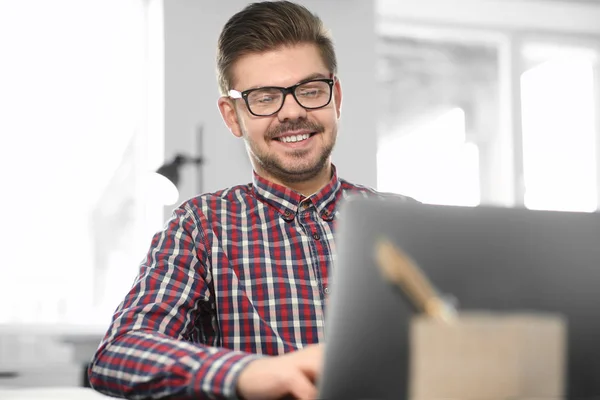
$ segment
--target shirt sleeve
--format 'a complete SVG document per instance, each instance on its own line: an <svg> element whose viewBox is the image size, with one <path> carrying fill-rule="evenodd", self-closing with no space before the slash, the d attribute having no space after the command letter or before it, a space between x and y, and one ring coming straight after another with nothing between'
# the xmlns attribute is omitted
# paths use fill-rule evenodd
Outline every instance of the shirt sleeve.
<svg viewBox="0 0 600 400"><path fill-rule="evenodd" d="M191 212L181 208L176 210L163 231L154 235L149 252L130 291L115 312L108 331L92 360L88 370L89 383L95 390L112 396L149 399L165 397L183 399L234 399L237 379L240 372L248 363L262 356L220 348L189 340L189 332L202 310L201 304L210 301L210 275L206 268L206 252L204 233Z"/></svg>

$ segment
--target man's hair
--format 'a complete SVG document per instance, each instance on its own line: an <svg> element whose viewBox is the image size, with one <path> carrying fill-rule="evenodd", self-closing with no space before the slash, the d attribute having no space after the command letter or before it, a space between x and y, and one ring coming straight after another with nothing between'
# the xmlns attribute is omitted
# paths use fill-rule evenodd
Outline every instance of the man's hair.
<svg viewBox="0 0 600 400"><path fill-rule="evenodd" d="M218 40L217 59L217 76L220 92L224 95L232 88L233 80L232 68L235 62L244 55L274 50L280 47L306 43L311 43L317 45L324 63L331 73L335 74L337 70L337 62L332 37L319 17L303 6L287 1L264 1L250 4L230 18L223 28Z"/></svg>

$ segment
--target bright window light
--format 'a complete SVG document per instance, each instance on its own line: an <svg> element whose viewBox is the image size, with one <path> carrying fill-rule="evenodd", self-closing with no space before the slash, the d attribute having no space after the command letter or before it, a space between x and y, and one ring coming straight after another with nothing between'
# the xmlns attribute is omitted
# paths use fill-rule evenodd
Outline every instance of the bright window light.
<svg viewBox="0 0 600 400"><path fill-rule="evenodd" d="M525 206L532 209L539 209L569 211L595 211L597 207L597 197L595 111L598 107L594 99L594 60L589 51L579 53L572 51L567 54L553 51L549 59L525 72L521 77L522 99L522 113L525 195Z"/></svg>
<svg viewBox="0 0 600 400"><path fill-rule="evenodd" d="M22 0L0 2L0 48L2 52L0 72L0 168L2 179L0 218L3 227L0 238L3 247L0 278L0 323L87 323L97 317L92 307L95 254L90 214L114 176L119 165L127 165L123 161L127 148L136 147L136 137L144 132L146 0ZM137 265L118 264L122 278L131 283ZM144 148L136 148L138 159L144 158Z"/></svg>
<svg viewBox="0 0 600 400"><path fill-rule="evenodd" d="M477 146L466 141L465 122L465 112L459 108L454 108L404 131L383 138L379 143L377 157L378 179L378 189L382 191L405 194L425 203L464 206L477 206L480 202L479 177L479 154Z"/></svg>

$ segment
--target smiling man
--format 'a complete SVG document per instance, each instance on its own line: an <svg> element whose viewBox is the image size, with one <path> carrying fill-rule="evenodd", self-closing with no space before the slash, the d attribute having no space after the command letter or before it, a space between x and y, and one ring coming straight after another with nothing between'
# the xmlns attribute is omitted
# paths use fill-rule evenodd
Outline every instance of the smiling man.
<svg viewBox="0 0 600 400"><path fill-rule="evenodd" d="M251 183L191 198L176 209L164 230L156 234L133 287L115 312L112 323L89 368L89 380L94 389L116 396L147 399L168 397L196 399L231 398L253 399L314 398L322 359L325 308L335 250L334 233L339 207L348 195L381 196L373 190L340 179L330 157L335 144L342 103L342 86L336 76L337 64L332 40L319 18L304 7L287 1L252 3L225 23L218 42L217 70L221 94L217 104L227 128L244 141L254 170Z"/></svg>
<svg viewBox="0 0 600 400"><path fill-rule="evenodd" d="M263 51L246 54L242 50L237 57L228 56L237 60L233 65L226 64L224 55L220 58L223 77L221 90L228 95L219 99L219 107L225 122L235 136L244 138L254 170L260 176L274 183L286 186L306 196L315 193L329 181L332 175L330 156L337 137L337 122L340 116L342 96L340 81L335 78L335 57L330 57L328 66L320 53L334 49L320 49L316 43L299 42L276 47L266 46ZM221 41L223 52L228 50L228 38L224 37ZM311 34L316 36L319 32L304 32L308 38Z"/></svg>

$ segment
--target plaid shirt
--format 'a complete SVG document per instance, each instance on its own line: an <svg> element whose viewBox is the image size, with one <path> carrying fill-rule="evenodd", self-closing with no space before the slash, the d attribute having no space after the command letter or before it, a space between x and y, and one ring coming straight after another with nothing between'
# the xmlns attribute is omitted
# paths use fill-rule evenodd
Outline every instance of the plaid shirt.
<svg viewBox="0 0 600 400"><path fill-rule="evenodd" d="M154 235L150 249L132 288L115 312L111 325L94 358L88 372L92 387L107 394L135 398L156 398L166 396L181 398L235 398L236 380L243 367L258 357L283 354L323 340L325 303L329 292L328 278L335 254L334 234L336 217L342 199L350 194L377 195L373 190L338 179L335 169L332 178L325 187L308 198L285 187L271 183L254 174L253 183L193 198L176 209L164 230Z"/></svg>

